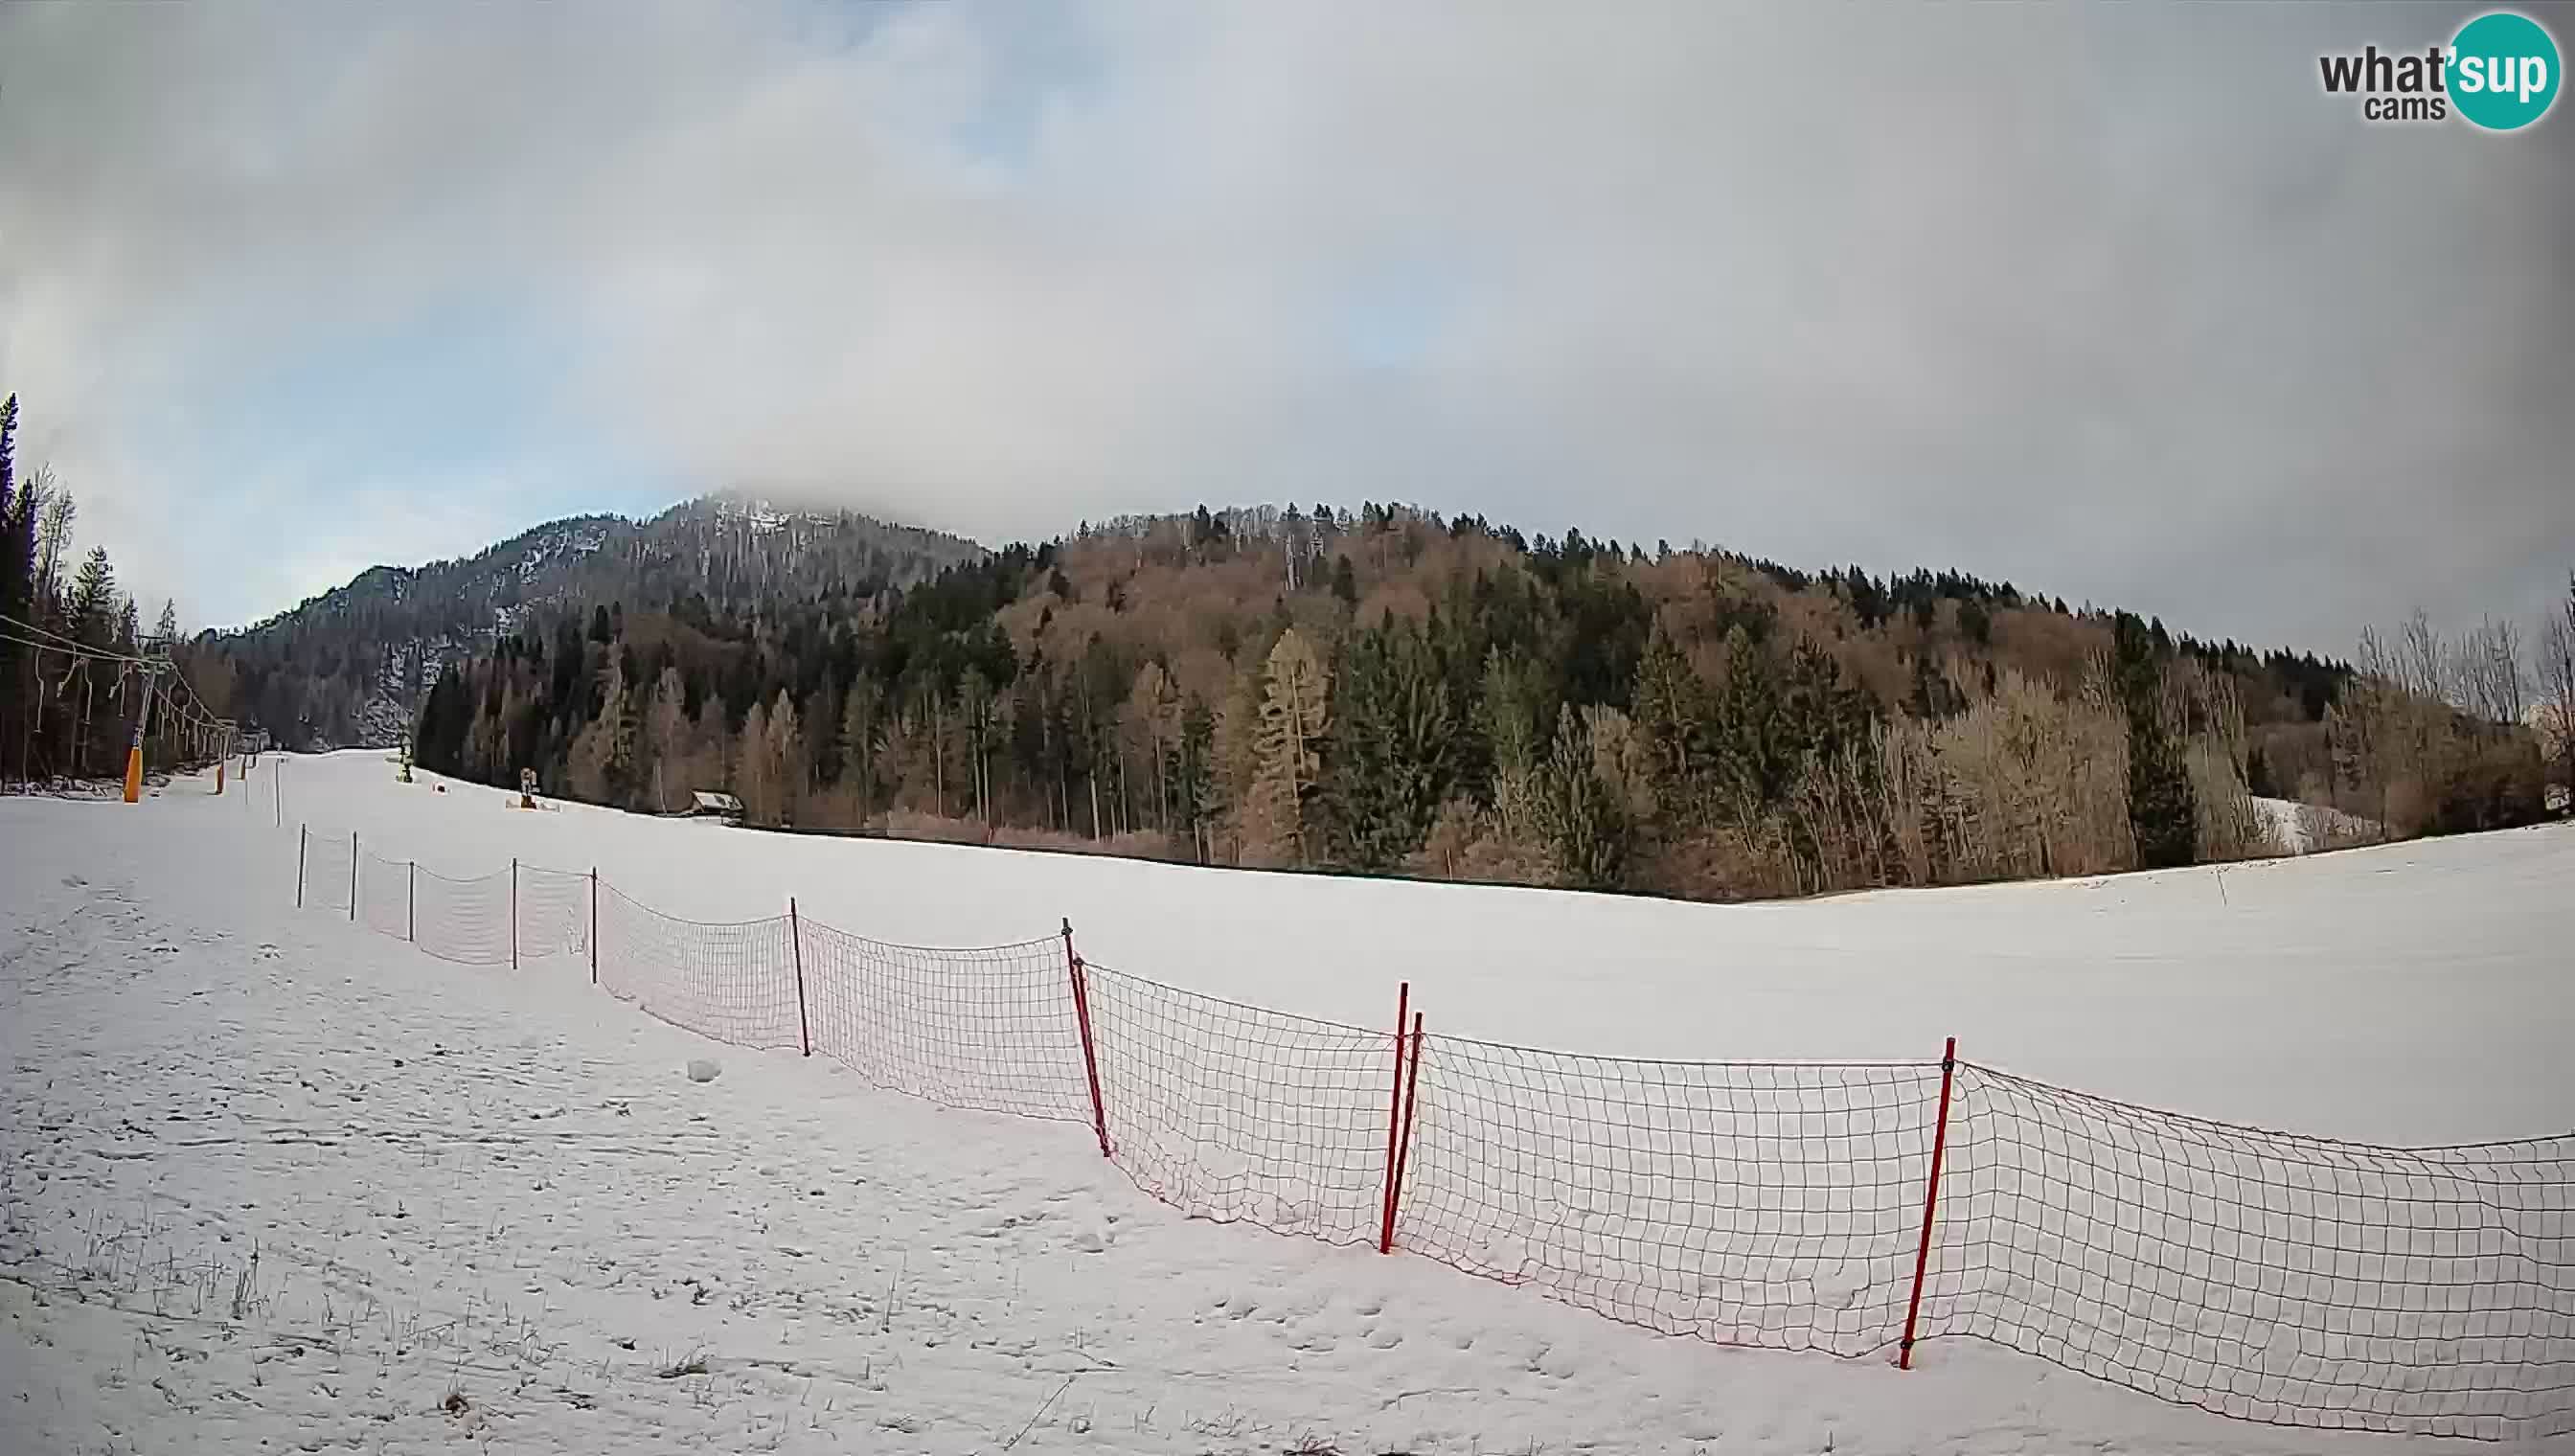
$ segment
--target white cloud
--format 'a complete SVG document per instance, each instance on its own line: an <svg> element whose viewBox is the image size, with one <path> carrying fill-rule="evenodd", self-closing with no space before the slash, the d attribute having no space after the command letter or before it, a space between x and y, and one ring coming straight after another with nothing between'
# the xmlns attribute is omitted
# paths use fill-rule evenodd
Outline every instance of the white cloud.
<svg viewBox="0 0 2575 1456"><path fill-rule="evenodd" d="M1951 565L2160 613L2195 630L2337 647L2418 600L2446 617L2535 608L2575 556L2565 380L2575 337L2575 165L2562 119L2522 137L2366 125L2314 82L2320 46L2425 44L2449 22L2429 12L1888 11L1530 6L718 7L360 12L262 26L229 9L23 7L1 20L0 377L31 395L33 438L138 561L198 588L239 564L195 559L149 521L202 482L118 445L128 426L244 355L292 352L355 316L399 319L459 298L541 306L577 340L558 424L566 439L614 439L680 481L792 483L984 537L1055 534L1082 517L1254 499L1411 499L1551 530L1718 541L1802 564ZM1426 278L1440 297L1396 364L1353 348L1349 312L1392 280ZM356 521L258 607L320 587L348 551L418 557L400 518ZM295 421L277 420L265 448L291 461ZM392 440L381 476L413 476Z"/></svg>

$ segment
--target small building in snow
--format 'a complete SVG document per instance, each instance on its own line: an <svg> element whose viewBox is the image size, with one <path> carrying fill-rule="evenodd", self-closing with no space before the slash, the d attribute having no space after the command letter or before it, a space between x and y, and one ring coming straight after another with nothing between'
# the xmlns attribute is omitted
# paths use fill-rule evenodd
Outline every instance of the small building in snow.
<svg viewBox="0 0 2575 1456"><path fill-rule="evenodd" d="M739 818L742 812L740 801L735 795L722 792L699 790L692 793L693 805L688 811L691 816L712 816L728 818Z"/></svg>

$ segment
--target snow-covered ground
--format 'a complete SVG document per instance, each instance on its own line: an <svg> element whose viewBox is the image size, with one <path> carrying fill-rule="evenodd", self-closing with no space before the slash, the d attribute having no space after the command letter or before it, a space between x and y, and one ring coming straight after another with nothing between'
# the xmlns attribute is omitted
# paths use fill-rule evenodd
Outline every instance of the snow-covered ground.
<svg viewBox="0 0 2575 1456"><path fill-rule="evenodd" d="M567 804L542 814L506 808L516 795L465 783L399 785L387 754L357 750L263 761L248 797L184 810L285 824L285 862L264 882L272 894L292 895L294 825L309 820L320 837L360 830L366 850L458 876L488 873L509 860L599 872L631 896L670 914L722 921L782 912L791 895L815 918L878 938L920 944L984 944L1048 935L1069 917L1091 961L1260 1005L1364 1026L1385 1025L1403 978L1434 1030L1609 1055L1688 1058L1935 1058L1949 1034L1968 1058L2124 1100L2355 1140L2417 1144L2547 1135L2575 1127L2575 1086L2555 1065L2574 1035L2575 825L2381 846L2316 857L2064 881L1861 894L1816 901L1723 905L1435 883L1253 873L1094 857L746 831Z"/></svg>
<svg viewBox="0 0 2575 1456"><path fill-rule="evenodd" d="M2376 824L2328 806L2281 798L2254 796L2250 800L2282 854L2304 854L2334 847L2366 843L2381 837Z"/></svg>
<svg viewBox="0 0 2575 1456"><path fill-rule="evenodd" d="M1146 1197L1066 1126L946 1110L871 1089L820 1061L718 1048L603 997L565 960L524 973L449 966L331 914L292 911L299 819L455 875L509 860L588 868L656 907L723 920L772 913L795 893L807 913L888 939L973 944L1044 934L1070 915L1092 959L1188 986L1361 1024L1384 1023L1399 975L1446 1030L1579 1050L1692 1057L1934 1056L1945 1032L1986 1063L2207 1115L2392 1142L2560 1133L2575 1123L2575 1088L2556 1061L2575 1034L2575 833L2561 827L2201 871L1743 907L1207 871L1062 856L766 835L593 811L513 812L493 789L397 783L381 752L264 761L243 795L186 779L144 804L0 801L0 1038L7 1078L0 1158L0 1450L285 1449L1131 1451L2391 1451L2480 1445L2271 1429L2164 1404L1968 1340L1926 1344L1909 1374L1880 1361L1756 1353L1647 1334L1434 1264L1188 1220ZM694 1083L685 1062L714 1055L722 1076Z"/></svg>

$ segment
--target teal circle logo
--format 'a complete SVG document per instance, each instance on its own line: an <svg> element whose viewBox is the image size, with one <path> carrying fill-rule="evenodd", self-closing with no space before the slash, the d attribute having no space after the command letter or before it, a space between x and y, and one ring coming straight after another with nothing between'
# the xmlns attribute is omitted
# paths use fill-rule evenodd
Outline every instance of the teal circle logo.
<svg viewBox="0 0 2575 1456"><path fill-rule="evenodd" d="M2474 126L2491 131L2511 131L2530 126L2549 110L2560 88L2562 70L2558 46L2545 28L2522 14L2498 11L2479 16L2463 26L2452 40L2446 80L2450 98L2460 115Z"/></svg>

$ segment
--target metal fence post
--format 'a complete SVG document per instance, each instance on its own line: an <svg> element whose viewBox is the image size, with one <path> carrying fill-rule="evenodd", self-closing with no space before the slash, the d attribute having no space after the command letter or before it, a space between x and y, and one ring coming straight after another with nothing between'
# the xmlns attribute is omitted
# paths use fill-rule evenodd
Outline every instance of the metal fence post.
<svg viewBox="0 0 2575 1456"><path fill-rule="evenodd" d="M1105 1110L1097 1064L1096 1045L1087 992L1087 967L1075 948L1073 930L1069 918L1064 920L1062 933L1065 944L1069 975L1085 1060L1088 1086L1095 1113L1095 1129L1104 1158L1112 1155L1111 1143L1106 1131Z"/></svg>
<svg viewBox="0 0 2575 1456"><path fill-rule="evenodd" d="M1946 1039L1941 1065L1942 1075L1940 1098L1927 1182L1924 1209L1916 1263L1904 1329L1899 1348L1899 1368L1909 1370L1920 1302L1933 1230L1955 1066L1955 1036Z"/></svg>
<svg viewBox="0 0 2575 1456"><path fill-rule="evenodd" d="M795 897L790 895L791 942L793 953L802 1054L808 1057L812 1054L809 1017L801 945L801 925Z"/></svg>
<svg viewBox="0 0 2575 1456"><path fill-rule="evenodd" d="M1380 1253L1390 1253L1408 1159L1417 1102L1417 1088L1423 1036L1421 1011L1412 1012L1409 1053L1405 1060L1405 1079L1402 1091L1402 1112L1381 1239Z"/></svg>
<svg viewBox="0 0 2575 1456"><path fill-rule="evenodd" d="M1380 1203L1380 1253L1389 1252L1394 1201L1394 1175L1402 1115L1405 1054L1404 1024L1408 1011L1408 980L1399 983L1397 1016L1394 1025L1393 1046L1394 1052L1390 1096L1388 1140L1381 1170Z"/></svg>

